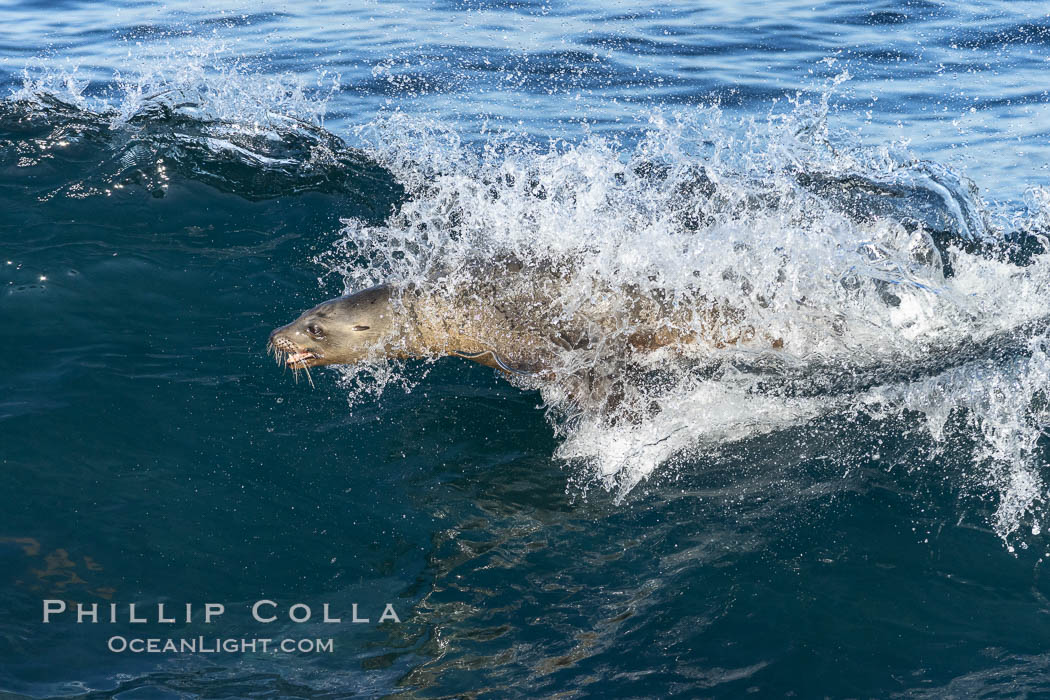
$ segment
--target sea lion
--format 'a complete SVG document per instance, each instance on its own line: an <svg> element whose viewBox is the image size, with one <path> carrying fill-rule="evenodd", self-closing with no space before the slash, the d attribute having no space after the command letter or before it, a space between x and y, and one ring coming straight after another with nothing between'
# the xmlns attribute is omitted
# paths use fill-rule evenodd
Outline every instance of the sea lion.
<svg viewBox="0 0 1050 700"><path fill-rule="evenodd" d="M270 334L269 347L292 369L338 364L354 364L370 358L416 358L446 355L458 355L504 371L528 374L540 368L544 354L535 337L525 333L515 333L510 324L498 324L493 314L440 313L437 309L447 306L414 291L406 295L390 285L385 284L324 302L306 311L293 322L275 330ZM484 327L506 331L504 346L496 349L482 339L491 334L481 332ZM522 368L514 367L502 358L511 356Z"/></svg>
<svg viewBox="0 0 1050 700"><path fill-rule="evenodd" d="M569 376L594 366L598 357L615 360L636 351L703 343L716 348L763 338L728 306L698 297L693 304L674 304L658 294L612 294L598 289L568 311L558 303L557 275L538 274L526 284L507 285L505 276L483 277L453 291L436 284L430 290L418 285L380 285L321 303L270 334L268 348L290 368L307 370L316 366L357 363L367 359L454 356L466 358L511 375L551 378L556 375ZM766 339L769 347L778 347L777 341ZM521 272L517 265L503 272Z"/></svg>

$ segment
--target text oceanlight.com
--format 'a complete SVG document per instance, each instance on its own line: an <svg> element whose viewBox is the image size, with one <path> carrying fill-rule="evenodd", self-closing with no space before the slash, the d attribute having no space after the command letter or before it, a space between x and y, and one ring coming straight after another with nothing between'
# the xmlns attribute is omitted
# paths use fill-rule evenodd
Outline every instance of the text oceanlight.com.
<svg viewBox="0 0 1050 700"><path fill-rule="evenodd" d="M332 653L334 649L334 639L283 639L277 640L266 638L239 639L233 638L207 638L203 637L174 639L147 638L127 638L118 635L110 638L107 645L110 651L116 653L198 653L202 654L223 653L269 653L273 652L296 653Z"/></svg>

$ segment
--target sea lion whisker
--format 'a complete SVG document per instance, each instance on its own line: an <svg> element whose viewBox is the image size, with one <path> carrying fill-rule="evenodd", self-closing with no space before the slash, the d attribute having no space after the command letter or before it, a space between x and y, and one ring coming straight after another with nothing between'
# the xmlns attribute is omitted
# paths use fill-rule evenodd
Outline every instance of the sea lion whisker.
<svg viewBox="0 0 1050 700"><path fill-rule="evenodd" d="M314 388L314 384L312 380L312 377L305 359L300 359L300 361L308 379L311 388Z"/></svg>

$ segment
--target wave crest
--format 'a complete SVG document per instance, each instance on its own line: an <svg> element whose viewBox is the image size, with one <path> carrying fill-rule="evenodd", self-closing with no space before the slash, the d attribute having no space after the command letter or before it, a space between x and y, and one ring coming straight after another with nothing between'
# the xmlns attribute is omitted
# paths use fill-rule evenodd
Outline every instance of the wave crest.
<svg viewBox="0 0 1050 700"><path fill-rule="evenodd" d="M963 413L984 447L973 455L973 478L1000 499L992 525L1006 538L1037 512L1045 491L1035 450L1047 418L1041 406L1049 366L1042 350L1049 318L1045 310L1050 270L1045 250L1046 196L1039 189L1028 193L1028 210L1000 211L981 202L973 183L946 168L914 158L902 147L865 148L827 129L826 106L802 103L765 121L732 126L717 108L666 119L656 114L651 128L632 149L602 138L544 148L515 141L493 141L479 153L461 147L455 135L427 122L396 116L376 125L370 153L405 186L409 196L396 213L379 226L348 218L340 241L317 259L329 273L343 275L348 291L383 282L437 289L455 304L508 306L535 329L577 330L588 340L556 350L550 373L514 382L539 391L562 441L556 456L585 466L583 474L623 497L662 464L698 461L727 443L802 424L832 411L926 416L932 438L945 441L944 416ZM655 328L690 339L648 351L630 345L632 335ZM605 382L600 402L581 401L580 376ZM711 317L696 310L705 303L725 309L713 334ZM510 258L521 271L499 272Z"/></svg>

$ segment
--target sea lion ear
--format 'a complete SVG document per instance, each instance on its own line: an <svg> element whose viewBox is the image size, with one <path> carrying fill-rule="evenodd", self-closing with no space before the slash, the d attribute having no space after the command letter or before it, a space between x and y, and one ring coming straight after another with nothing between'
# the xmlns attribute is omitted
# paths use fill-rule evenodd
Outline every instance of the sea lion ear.
<svg viewBox="0 0 1050 700"><path fill-rule="evenodd" d="M362 331L369 330L370 326L364 325L357 325L353 326L352 330L357 331Z"/></svg>

